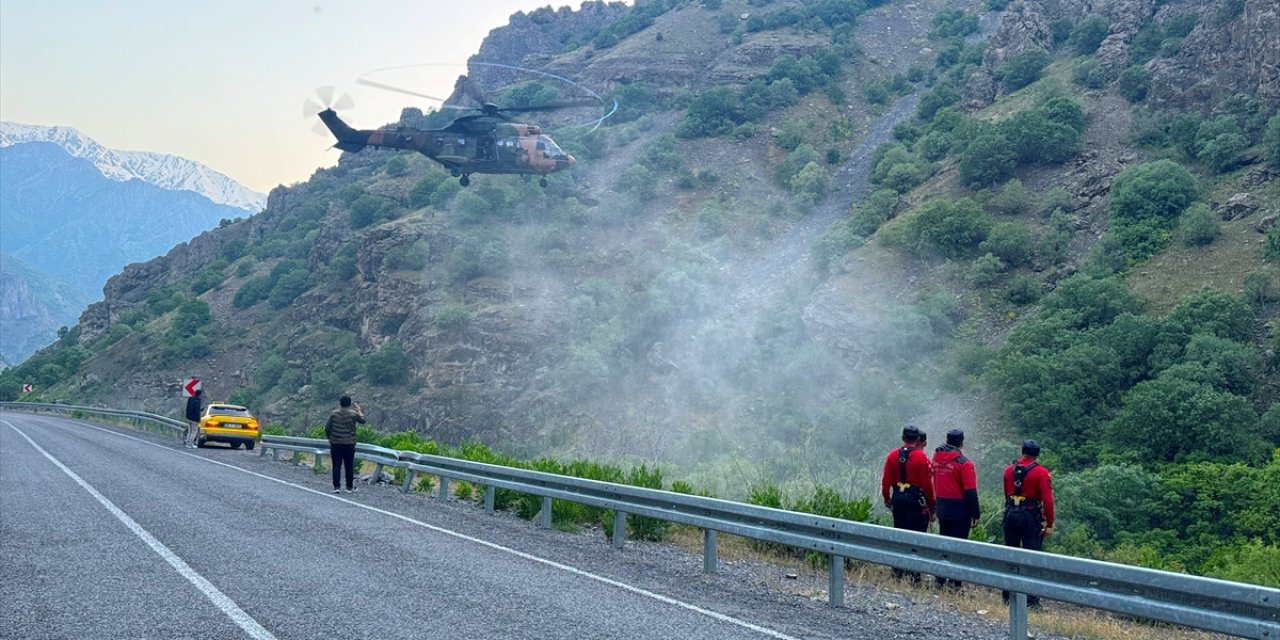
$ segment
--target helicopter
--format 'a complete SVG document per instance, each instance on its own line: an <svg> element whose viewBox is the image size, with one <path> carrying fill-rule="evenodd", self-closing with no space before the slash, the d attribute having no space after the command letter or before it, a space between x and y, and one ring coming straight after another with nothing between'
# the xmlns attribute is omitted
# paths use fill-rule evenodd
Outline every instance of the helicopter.
<svg viewBox="0 0 1280 640"><path fill-rule="evenodd" d="M497 174L538 175L541 186L547 187L546 174L568 169L576 164L576 159L562 150L538 125L513 122L506 114L512 112L547 111L573 105L545 105L520 108L501 108L491 102L472 109L480 113L461 116L443 128L429 129L402 126L365 130L356 129L343 122L331 106L316 114L337 140L335 147L346 152L358 152L366 147L378 147L416 151L444 166L465 187L470 185L472 174Z"/></svg>

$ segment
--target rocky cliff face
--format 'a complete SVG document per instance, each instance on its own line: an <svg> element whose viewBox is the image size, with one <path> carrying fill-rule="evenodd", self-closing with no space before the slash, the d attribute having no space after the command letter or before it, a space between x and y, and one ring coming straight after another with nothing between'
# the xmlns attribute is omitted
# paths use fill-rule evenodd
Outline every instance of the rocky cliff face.
<svg viewBox="0 0 1280 640"><path fill-rule="evenodd" d="M1200 9L1200 22L1186 38L1176 56L1154 60L1148 66L1153 78L1148 100L1157 105L1178 108L1205 108L1213 102L1238 93L1255 95L1267 104L1280 106L1280 4L1272 0L1246 0L1233 3L1212 3ZM1162 14L1171 11L1172 7L1164 7ZM1238 5L1238 13L1232 9Z"/></svg>
<svg viewBox="0 0 1280 640"><path fill-rule="evenodd" d="M1060 0L1056 2L1017 0L1008 7L984 57L983 65L966 80L963 106L972 110L992 104L998 93L996 78L1000 65L1012 57L1030 50L1050 50L1053 46L1050 23L1064 19L1076 23L1090 14L1102 15L1110 21L1110 31L1094 55L1113 78L1130 65L1131 43L1145 25L1162 23L1175 16L1192 13L1199 18L1195 29L1180 43L1176 55L1156 58L1145 65L1152 75L1149 101L1156 106L1179 109L1200 109L1239 92L1255 95L1270 104L1280 103L1280 38L1275 36L1280 27L1280 5L1272 0L1222 0L1211 2L1182 0L1160 3L1149 0Z"/></svg>

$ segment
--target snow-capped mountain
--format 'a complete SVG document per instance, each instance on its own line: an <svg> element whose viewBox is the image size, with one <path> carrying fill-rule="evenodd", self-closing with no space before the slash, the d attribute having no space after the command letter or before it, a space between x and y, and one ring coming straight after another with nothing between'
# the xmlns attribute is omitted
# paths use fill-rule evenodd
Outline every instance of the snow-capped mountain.
<svg viewBox="0 0 1280 640"><path fill-rule="evenodd" d="M68 127L49 127L0 121L0 147L30 142L48 142L60 146L72 156L90 161L106 178L122 182L135 178L164 189L195 192L218 204L226 204L255 215L265 207L266 195L251 191L230 178L196 162L175 156L148 152L115 150L104 147L75 129Z"/></svg>

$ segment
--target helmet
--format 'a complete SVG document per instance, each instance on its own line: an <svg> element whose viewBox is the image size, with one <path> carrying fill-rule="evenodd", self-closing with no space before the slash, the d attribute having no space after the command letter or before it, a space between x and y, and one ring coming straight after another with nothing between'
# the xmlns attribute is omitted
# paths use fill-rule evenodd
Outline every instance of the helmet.
<svg viewBox="0 0 1280 640"><path fill-rule="evenodd" d="M964 441L965 435L963 431L959 429L952 429L947 432L946 437L946 444L954 446L962 446Z"/></svg>
<svg viewBox="0 0 1280 640"><path fill-rule="evenodd" d="M1037 457L1040 453L1040 445L1033 439L1025 439L1022 445L1022 454L1032 457Z"/></svg>
<svg viewBox="0 0 1280 640"><path fill-rule="evenodd" d="M902 429L902 439L905 441L914 441L919 439L922 435L919 429L913 425L908 425Z"/></svg>

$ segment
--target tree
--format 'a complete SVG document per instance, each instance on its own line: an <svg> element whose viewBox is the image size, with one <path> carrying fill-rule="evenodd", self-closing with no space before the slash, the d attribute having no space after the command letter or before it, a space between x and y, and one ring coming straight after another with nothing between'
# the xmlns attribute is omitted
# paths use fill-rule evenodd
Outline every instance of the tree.
<svg viewBox="0 0 1280 640"><path fill-rule="evenodd" d="M1125 395L1124 405L1107 428L1107 442L1115 450L1136 454L1140 462L1151 462L1258 461L1268 450L1259 435L1259 418L1246 399L1192 379L1174 370L1137 385Z"/></svg>
<svg viewBox="0 0 1280 640"><path fill-rule="evenodd" d="M1196 199L1198 192L1194 176L1180 165L1170 160L1165 159L1125 169L1116 179L1111 188L1109 210L1113 219L1134 220L1154 217L1174 220Z"/></svg>

